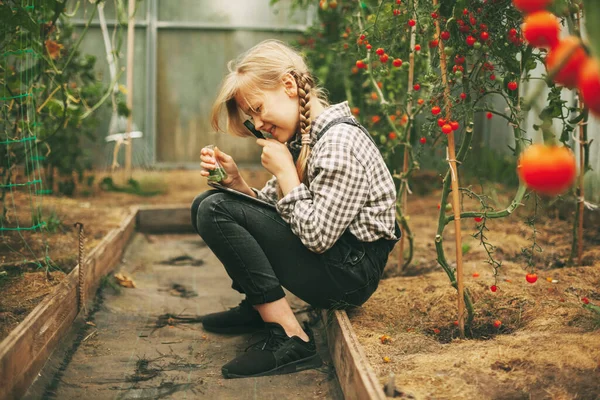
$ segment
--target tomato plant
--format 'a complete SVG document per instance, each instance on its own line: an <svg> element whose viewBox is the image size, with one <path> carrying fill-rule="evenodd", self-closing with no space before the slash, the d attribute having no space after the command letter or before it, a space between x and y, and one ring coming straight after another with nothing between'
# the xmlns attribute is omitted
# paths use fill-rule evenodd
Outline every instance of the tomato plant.
<svg viewBox="0 0 600 400"><path fill-rule="evenodd" d="M552 120L557 120L564 128L556 137L567 143L574 129L570 107L561 99L560 90L550 81L534 80L550 90L544 106L533 107L542 96L522 93L522 82L527 82L538 65L546 62L549 68L562 63L562 46L559 37L565 18L572 18L579 8L566 16L554 13L572 0L543 1L507 0L488 1L468 0L434 2L363 0L359 2L340 1L335 9L321 7L317 25L301 40L302 48L319 81L328 89L332 102L348 100L356 115L374 137L395 180L398 191L397 217L408 239L412 237L402 202L414 172L420 168L422 162L439 169L443 179L439 210L439 223L435 241L438 262L455 286L455 274L444 254L442 235L444 228L455 219L455 211L462 219L477 218L477 230L474 235L488 251L493 248L484 235L487 220L509 216L521 202L528 188L555 193L568 190L576 173L565 155L562 173L550 176L560 180L540 189L530 178L549 166L541 158L519 157L532 141L523 136L525 117L529 111L536 119L534 128L542 131L545 138L552 136ZM480 135L472 134L475 115L507 124L512 127L514 164L521 159L518 171L511 168L514 180L522 179L511 203L504 208L494 209L468 188L460 188L461 193L481 201L481 209L462 210L460 205L452 206L449 198L451 177L455 173L448 168L448 146L452 143L456 147L457 172L462 173L469 162L472 170L483 171L477 166L488 158ZM571 56L574 63L561 66L563 85L572 85L570 70L584 68L577 53ZM488 252L495 277L501 264ZM467 322L474 316L467 290L465 300L469 314ZM591 88L600 83L590 71L588 81ZM589 89L587 102L593 110L596 99ZM499 98L503 102L500 109L493 105ZM546 58L548 49L553 54Z"/></svg>

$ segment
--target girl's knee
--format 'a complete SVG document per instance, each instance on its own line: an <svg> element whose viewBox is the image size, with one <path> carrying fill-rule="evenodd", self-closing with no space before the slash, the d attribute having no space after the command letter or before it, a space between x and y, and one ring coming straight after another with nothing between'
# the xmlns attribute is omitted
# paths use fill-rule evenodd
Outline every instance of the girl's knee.
<svg viewBox="0 0 600 400"><path fill-rule="evenodd" d="M191 205L191 221L194 228L198 233L200 233L198 230L198 222L200 213L205 214L209 208L209 200L219 193L217 190L210 190L197 195L194 199Z"/></svg>
<svg viewBox="0 0 600 400"><path fill-rule="evenodd" d="M201 235L214 231L215 214L216 208L226 195L218 191L217 193L205 198L200 202L195 216L196 228L197 232Z"/></svg>

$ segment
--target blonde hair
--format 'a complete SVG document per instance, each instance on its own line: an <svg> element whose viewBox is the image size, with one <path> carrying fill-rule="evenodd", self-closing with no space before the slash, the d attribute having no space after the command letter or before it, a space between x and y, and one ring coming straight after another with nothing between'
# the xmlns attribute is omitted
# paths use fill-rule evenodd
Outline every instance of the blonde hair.
<svg viewBox="0 0 600 400"><path fill-rule="evenodd" d="M252 136L243 124L244 120L243 111L238 107L235 97L240 92L253 97L244 99L249 105L265 91L275 89L282 85L284 76L289 73L295 80L298 88L300 123L300 133L302 137L302 147L296 165L299 179L307 185L306 167L310 152L310 137L311 119L310 104L311 98L320 102L326 108L328 105L324 91L316 85L301 54L280 41L274 40L266 40L253 47L235 60L231 61L227 64L229 72L225 77L216 98L211 115L211 125L217 131L224 131L220 124L220 116L224 106L227 114L227 131L237 136L245 137Z"/></svg>

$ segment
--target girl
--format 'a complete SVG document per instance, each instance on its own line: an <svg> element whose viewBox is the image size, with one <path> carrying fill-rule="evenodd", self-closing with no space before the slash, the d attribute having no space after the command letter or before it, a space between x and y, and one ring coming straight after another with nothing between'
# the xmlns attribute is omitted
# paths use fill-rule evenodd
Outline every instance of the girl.
<svg viewBox="0 0 600 400"><path fill-rule="evenodd" d="M273 176L260 191L249 186L241 176L232 157L220 151L204 149L201 154L201 175L208 176L216 158L228 174L222 185L272 203L273 209L224 192L210 190L196 197L192 205L192 225L222 263L233 282L233 288L246 296L240 305L228 311L204 316L203 325L208 332L242 333L265 327L268 336L251 349L222 367L225 378L260 376L293 372L321 365L311 331L302 329L285 297L284 287L314 307L321 308L356 306L363 304L376 289L389 255L401 235L395 220L396 191L392 177L371 137L351 115L347 102L329 106L321 90L315 84L302 57L280 41L268 40L257 45L241 56L236 64L229 63L229 73L224 79L213 108L212 124L216 131L223 130L219 118L224 108L227 116L227 131L244 137L252 135L243 124L246 114L257 128L272 137L255 141L262 147L261 163Z"/></svg>

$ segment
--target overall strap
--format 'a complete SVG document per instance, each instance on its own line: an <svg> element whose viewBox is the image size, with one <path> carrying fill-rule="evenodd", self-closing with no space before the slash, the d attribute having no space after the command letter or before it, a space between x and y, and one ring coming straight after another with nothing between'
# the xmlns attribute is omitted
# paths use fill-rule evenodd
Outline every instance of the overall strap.
<svg viewBox="0 0 600 400"><path fill-rule="evenodd" d="M344 123L352 125L361 129L370 140L375 144L376 144L373 138L368 132L357 120L352 117L346 117L340 117L335 119L331 121L319 132L317 136L317 141L333 126L340 123Z"/></svg>
<svg viewBox="0 0 600 400"><path fill-rule="evenodd" d="M352 125L359 128L373 143L377 146L374 140L365 128L352 117L345 116L337 118L329 122L317 135L317 141L333 126L337 124L344 123ZM295 143L288 147L293 157L295 163L300 153L301 147L299 143Z"/></svg>

